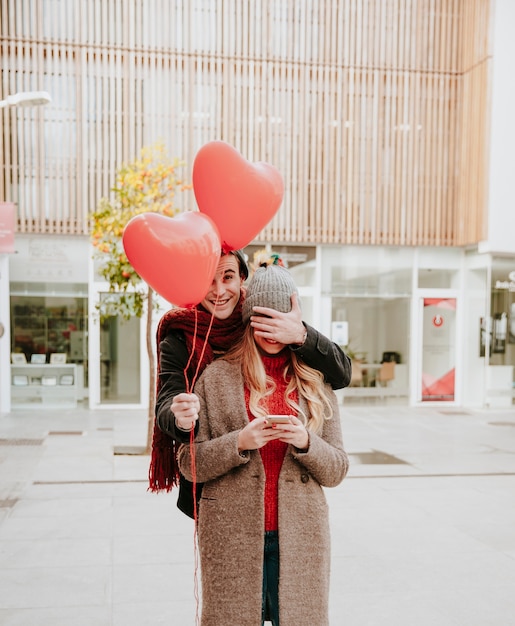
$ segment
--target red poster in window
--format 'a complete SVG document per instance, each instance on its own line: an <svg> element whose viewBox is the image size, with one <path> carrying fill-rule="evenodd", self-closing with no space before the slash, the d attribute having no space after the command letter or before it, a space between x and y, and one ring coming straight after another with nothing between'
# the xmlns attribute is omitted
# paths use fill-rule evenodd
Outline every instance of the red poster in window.
<svg viewBox="0 0 515 626"><path fill-rule="evenodd" d="M16 214L16 208L14 203L8 202L0 202L0 253L14 253L14 237Z"/></svg>
<svg viewBox="0 0 515 626"><path fill-rule="evenodd" d="M424 306L423 319L422 387L422 401L455 401L455 344L456 322L456 298L425 298L423 302Z"/></svg>

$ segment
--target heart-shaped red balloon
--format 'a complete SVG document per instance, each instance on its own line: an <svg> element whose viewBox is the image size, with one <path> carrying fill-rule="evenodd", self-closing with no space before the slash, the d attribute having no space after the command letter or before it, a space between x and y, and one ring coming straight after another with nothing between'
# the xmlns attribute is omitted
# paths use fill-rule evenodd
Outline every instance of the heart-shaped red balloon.
<svg viewBox="0 0 515 626"><path fill-rule="evenodd" d="M220 258L221 246L219 234L216 226L209 216L196 212L186 212L171 218L156 213L148 212L132 218L125 227L122 239L124 249L130 263L141 278L167 301L181 307L190 307L200 302L205 296L212 282Z"/></svg>
<svg viewBox="0 0 515 626"><path fill-rule="evenodd" d="M249 244L268 223L279 209L284 193L284 185L282 177L276 168L264 162L250 163L231 145L222 141L214 141L206 144L199 150L194 161L192 177L195 196L200 211L211 217L218 227L223 249L227 251L240 249Z"/></svg>

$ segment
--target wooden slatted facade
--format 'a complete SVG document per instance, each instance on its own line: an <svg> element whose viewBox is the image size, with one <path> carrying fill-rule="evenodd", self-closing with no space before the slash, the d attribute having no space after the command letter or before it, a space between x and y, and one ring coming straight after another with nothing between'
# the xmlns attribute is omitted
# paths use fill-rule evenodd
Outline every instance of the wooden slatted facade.
<svg viewBox="0 0 515 626"><path fill-rule="evenodd" d="M252 161L270 161L284 174L286 195L278 215L259 237L260 242L459 246L477 243L486 237L489 71L490 0L0 0L1 58L1 98L18 91L47 90L54 100L48 107L1 110L0 199L17 202L19 233L87 234L87 213L109 192L117 166L138 156L141 147L163 139L171 156L185 159L189 173L197 150L211 139L225 139ZM191 191L183 208L195 208Z"/></svg>

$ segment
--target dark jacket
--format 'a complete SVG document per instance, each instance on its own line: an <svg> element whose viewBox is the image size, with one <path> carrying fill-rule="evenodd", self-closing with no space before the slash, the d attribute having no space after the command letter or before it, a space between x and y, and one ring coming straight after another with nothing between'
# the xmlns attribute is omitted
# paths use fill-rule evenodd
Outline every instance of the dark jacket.
<svg viewBox="0 0 515 626"><path fill-rule="evenodd" d="M180 443L189 443L191 433L182 431L176 427L175 418L171 410L171 404L175 396L186 391L184 372L189 356L183 332L179 330L170 332L160 344L160 389L156 402L156 420L159 428ZM289 347L309 366L320 371L324 376L325 380L334 389L344 388L350 383L351 375L351 361L339 347L311 326L305 324L307 335L305 343L301 346ZM192 485L181 476L177 504L178 508L188 516L193 517L193 494ZM197 500L200 496L202 487L199 483L197 487ZM194 433L198 433L198 422Z"/></svg>

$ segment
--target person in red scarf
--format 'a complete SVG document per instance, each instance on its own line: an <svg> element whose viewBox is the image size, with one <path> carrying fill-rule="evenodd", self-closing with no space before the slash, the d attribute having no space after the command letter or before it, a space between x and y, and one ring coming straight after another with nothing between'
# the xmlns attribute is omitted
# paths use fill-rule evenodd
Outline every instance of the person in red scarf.
<svg viewBox="0 0 515 626"><path fill-rule="evenodd" d="M233 624L252 626L269 619L274 626L329 626L328 605L330 558L329 516L323 488L337 486L348 471L348 458L343 445L338 406L335 395L319 371L307 366L287 344L262 336L250 323L252 310L289 312L296 288L288 271L276 264L257 269L248 286L242 314L245 331L239 343L224 356L208 366L194 388L200 404L199 430L193 444L180 445L178 456L180 470L190 480L195 475L204 485L198 511L198 535L202 582L202 626ZM287 423L272 424L273 414L282 414Z"/></svg>
<svg viewBox="0 0 515 626"><path fill-rule="evenodd" d="M243 333L242 309L245 293L244 283L248 276L248 268L243 255L239 250L222 255L210 289L201 303L191 309L172 309L161 318L157 331L158 356L157 362L156 419L149 472L149 489L154 492L171 490L173 486L179 485L178 508L193 519L195 509L193 485L180 474L176 460L177 445L190 442L190 430L197 432L199 403L196 394L186 392L193 382L214 359L224 354L239 341ZM257 335L283 343L303 361L321 372L333 389L343 388L351 382L351 361L339 347L313 328L302 322L302 315L296 294L293 294L290 310L286 312L256 309L257 315L251 317L250 322ZM197 501L200 496L202 485L198 484L195 489Z"/></svg>

